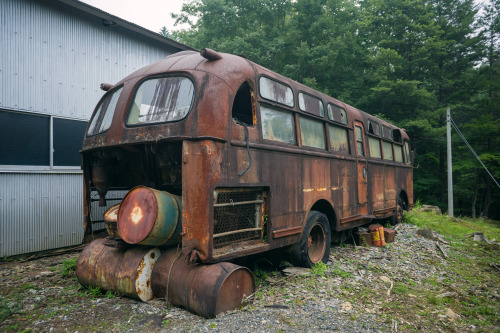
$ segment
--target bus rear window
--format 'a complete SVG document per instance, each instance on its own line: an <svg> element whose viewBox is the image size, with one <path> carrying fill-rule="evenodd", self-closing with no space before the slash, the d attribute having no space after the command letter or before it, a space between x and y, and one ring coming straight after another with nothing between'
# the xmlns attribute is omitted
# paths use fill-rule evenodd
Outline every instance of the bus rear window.
<svg viewBox="0 0 500 333"><path fill-rule="evenodd" d="M138 89L127 120L127 125L139 125L149 123L156 123L176 121L185 118L191 109L194 96L194 85L187 77L167 77L165 78L156 78L147 80L141 83Z"/></svg>
<svg viewBox="0 0 500 333"><path fill-rule="evenodd" d="M123 87L109 93L101 102L98 107L96 112L90 123L87 134L89 136L98 134L103 132L109 129L117 102L120 95Z"/></svg>

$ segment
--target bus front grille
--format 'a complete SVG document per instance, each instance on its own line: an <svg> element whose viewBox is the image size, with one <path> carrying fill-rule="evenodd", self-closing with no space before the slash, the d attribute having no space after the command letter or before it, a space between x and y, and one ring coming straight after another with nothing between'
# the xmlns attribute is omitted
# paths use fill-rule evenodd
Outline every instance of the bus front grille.
<svg viewBox="0 0 500 333"><path fill-rule="evenodd" d="M213 245L214 249L243 241L263 239L263 215L265 192L261 189L240 189L216 189L214 195L214 218Z"/></svg>

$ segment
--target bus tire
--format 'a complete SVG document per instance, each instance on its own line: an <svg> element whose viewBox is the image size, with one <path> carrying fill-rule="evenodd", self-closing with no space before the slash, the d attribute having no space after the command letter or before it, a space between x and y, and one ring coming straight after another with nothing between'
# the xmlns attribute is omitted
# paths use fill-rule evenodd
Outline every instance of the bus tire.
<svg viewBox="0 0 500 333"><path fill-rule="evenodd" d="M327 263L329 258L331 238L331 232L328 218L323 214L317 211L311 211L306 221L305 227L299 242L292 247L291 254L291 260L294 265L309 268L320 262Z"/></svg>
<svg viewBox="0 0 500 333"><path fill-rule="evenodd" d="M396 212L395 210L394 214L390 219L390 224L393 226L403 222L403 202L400 197L398 199L396 207Z"/></svg>

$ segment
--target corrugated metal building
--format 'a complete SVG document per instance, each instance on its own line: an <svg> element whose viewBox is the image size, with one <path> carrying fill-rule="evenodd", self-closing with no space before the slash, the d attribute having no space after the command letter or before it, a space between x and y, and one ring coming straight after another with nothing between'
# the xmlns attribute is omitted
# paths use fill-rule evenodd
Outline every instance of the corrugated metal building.
<svg viewBox="0 0 500 333"><path fill-rule="evenodd" d="M0 252L1 257L80 244L83 238L82 176L78 151L81 147L84 131L95 106L103 94L99 87L101 82L114 83L135 70L173 53L190 48L126 21L78 1L70 0L1 0L0 6ZM96 221L102 213L102 209L95 209ZM96 225L94 229L101 229L104 225Z"/></svg>

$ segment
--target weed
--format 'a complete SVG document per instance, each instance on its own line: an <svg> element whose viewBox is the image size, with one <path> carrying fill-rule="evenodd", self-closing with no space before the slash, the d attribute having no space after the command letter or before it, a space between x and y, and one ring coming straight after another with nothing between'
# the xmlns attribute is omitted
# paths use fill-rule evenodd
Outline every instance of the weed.
<svg viewBox="0 0 500 333"><path fill-rule="evenodd" d="M324 263L320 261L312 267L312 271L314 275L319 276L326 276L326 273L328 269L328 266Z"/></svg>
<svg viewBox="0 0 500 333"><path fill-rule="evenodd" d="M169 324L169 319L166 319L162 321L162 326L165 327Z"/></svg>
<svg viewBox="0 0 500 333"><path fill-rule="evenodd" d="M335 276L338 276L344 278L348 278L352 276L352 273L346 271L340 268L336 268L332 270L332 274Z"/></svg>
<svg viewBox="0 0 500 333"><path fill-rule="evenodd" d="M92 295L96 297L99 297L102 293L101 289L99 287L89 286L88 288L88 292L91 296Z"/></svg>
<svg viewBox="0 0 500 333"><path fill-rule="evenodd" d="M67 259L63 261L60 274L63 277L67 277L71 271L72 272L75 271L76 267L77 260L76 258L74 259Z"/></svg>
<svg viewBox="0 0 500 333"><path fill-rule="evenodd" d="M211 329L215 329L216 327L216 323L212 322L212 324L211 322L209 326L210 328Z"/></svg>
<svg viewBox="0 0 500 333"><path fill-rule="evenodd" d="M20 286L20 291L22 291L30 289L36 289L36 286L33 284L27 283L25 283Z"/></svg>
<svg viewBox="0 0 500 333"><path fill-rule="evenodd" d="M393 293L398 294L407 294L409 293L409 289L407 285L400 283L396 283L393 289Z"/></svg>
<svg viewBox="0 0 500 333"><path fill-rule="evenodd" d="M118 295L113 291L108 290L105 295L105 298L110 299L114 298Z"/></svg>

